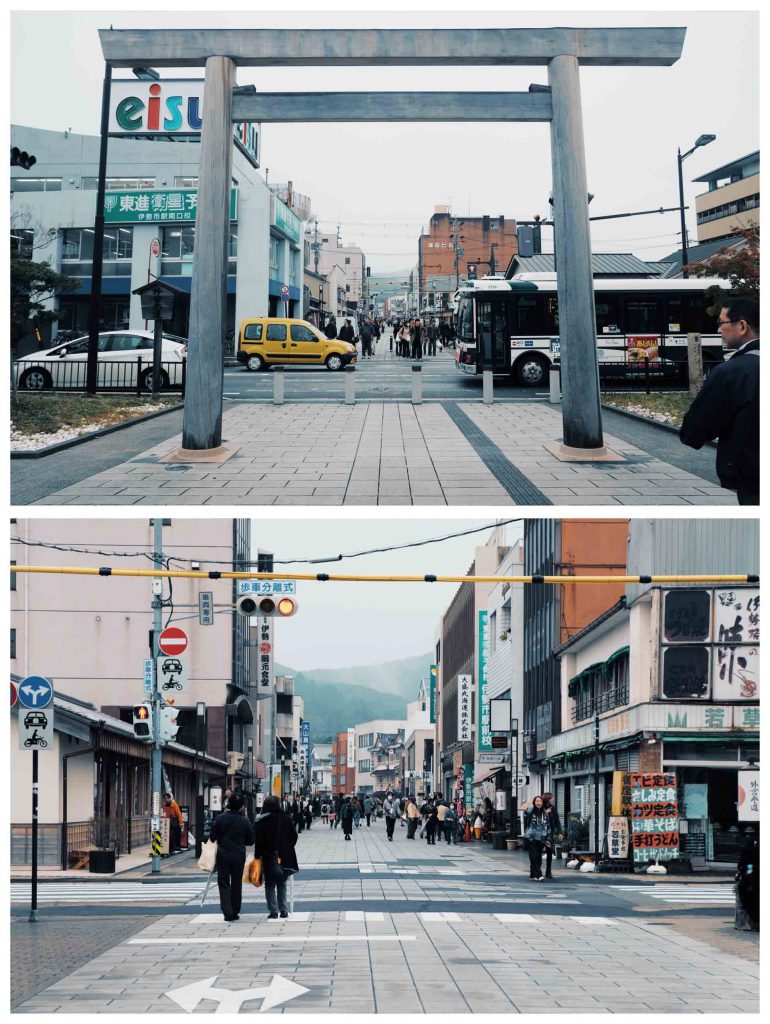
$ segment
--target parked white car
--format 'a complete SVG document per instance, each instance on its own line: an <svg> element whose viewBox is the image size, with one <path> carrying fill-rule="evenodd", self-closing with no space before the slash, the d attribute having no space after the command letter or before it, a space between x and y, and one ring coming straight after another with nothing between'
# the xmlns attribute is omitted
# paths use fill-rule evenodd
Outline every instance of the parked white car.
<svg viewBox="0 0 770 1024"><path fill-rule="evenodd" d="M137 376L142 389L152 390L153 333L147 329L100 332L97 372L97 384L105 388L124 388L128 390L137 386ZM29 390L66 389L83 389L86 384L88 345L88 336L83 336L52 348L27 355L14 362L18 388ZM174 335L164 334L162 339L160 389L182 384L183 366L187 350L187 340Z"/></svg>

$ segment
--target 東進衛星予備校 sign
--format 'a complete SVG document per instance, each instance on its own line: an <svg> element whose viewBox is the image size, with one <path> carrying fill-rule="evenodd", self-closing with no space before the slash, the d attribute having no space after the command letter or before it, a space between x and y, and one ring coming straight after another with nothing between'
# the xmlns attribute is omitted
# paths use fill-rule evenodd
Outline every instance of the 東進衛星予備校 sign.
<svg viewBox="0 0 770 1024"><path fill-rule="evenodd" d="M198 195L197 189L145 189L137 190L105 192L104 213L106 223L149 223L194 222L196 218ZM230 220L237 220L237 189L232 188L230 194Z"/></svg>

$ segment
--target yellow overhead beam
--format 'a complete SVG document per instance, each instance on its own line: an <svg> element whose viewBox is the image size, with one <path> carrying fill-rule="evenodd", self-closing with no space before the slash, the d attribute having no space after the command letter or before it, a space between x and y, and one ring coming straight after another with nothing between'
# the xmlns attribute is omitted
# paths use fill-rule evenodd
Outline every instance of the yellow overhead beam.
<svg viewBox="0 0 770 1024"><path fill-rule="evenodd" d="M14 566L9 570L16 573L73 575L165 578L260 580L323 582L442 583L581 584L612 584L735 583L759 583L759 575L752 574L609 575L587 576L546 576L536 575L518 576L498 575L476 576L448 575L379 575L315 573L311 574L213 570L126 569L106 567Z"/></svg>

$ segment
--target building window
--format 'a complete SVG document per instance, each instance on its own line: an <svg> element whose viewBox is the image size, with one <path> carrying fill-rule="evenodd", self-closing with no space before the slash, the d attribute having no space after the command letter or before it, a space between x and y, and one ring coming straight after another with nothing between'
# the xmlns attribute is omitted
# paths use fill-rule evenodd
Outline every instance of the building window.
<svg viewBox="0 0 770 1024"><path fill-rule="evenodd" d="M346 775L342 773L339 777L339 783L340 787L345 787L346 785Z"/></svg>
<svg viewBox="0 0 770 1024"><path fill-rule="evenodd" d="M183 175L181 176L175 176L174 181L175 188L198 188L198 177L194 175Z"/></svg>
<svg viewBox="0 0 770 1024"><path fill-rule="evenodd" d="M350 257L345 257L345 265L350 265L351 261Z"/></svg>
<svg viewBox="0 0 770 1024"><path fill-rule="evenodd" d="M340 765L342 766L346 765L346 755L342 754L341 756L340 754Z"/></svg>
<svg viewBox="0 0 770 1024"><path fill-rule="evenodd" d="M13 192L62 191L62 178L24 178L20 177L11 177L11 188Z"/></svg>
<svg viewBox="0 0 770 1024"><path fill-rule="evenodd" d="M14 571L10 571L10 587L11 591L17 591L17 573ZM11 560L11 566L16 566L17 563L16 560Z"/></svg>
<svg viewBox="0 0 770 1024"><path fill-rule="evenodd" d="M16 651L16 629L11 627L10 634L10 655L11 659L16 659L17 656Z"/></svg>
<svg viewBox="0 0 770 1024"><path fill-rule="evenodd" d="M81 262L88 263L86 276L90 276L90 268L93 255L93 229L69 228L62 230L62 262ZM104 228L103 257L105 261L131 260L133 255L133 227L112 227ZM68 267L66 272L78 276L77 269ZM122 268L121 273L126 274L130 268ZM110 272L105 268L105 275Z"/></svg>
<svg viewBox="0 0 770 1024"><path fill-rule="evenodd" d="M106 189L110 191L124 191L154 188L156 180L154 177L107 177L105 180ZM83 190L97 190L98 186L98 177L87 176L82 178L81 186Z"/></svg>
<svg viewBox="0 0 770 1024"><path fill-rule="evenodd" d="M270 250L269 259L270 271L273 272L272 277L277 278L279 267L279 244L277 239L270 237Z"/></svg>
<svg viewBox="0 0 770 1024"><path fill-rule="evenodd" d="M12 229L10 234L11 248L11 254L12 258L27 259L32 259L33 251L34 232L30 229Z"/></svg>
<svg viewBox="0 0 770 1024"><path fill-rule="evenodd" d="M336 776L337 775L333 774L331 776L331 785L334 786L336 785Z"/></svg>

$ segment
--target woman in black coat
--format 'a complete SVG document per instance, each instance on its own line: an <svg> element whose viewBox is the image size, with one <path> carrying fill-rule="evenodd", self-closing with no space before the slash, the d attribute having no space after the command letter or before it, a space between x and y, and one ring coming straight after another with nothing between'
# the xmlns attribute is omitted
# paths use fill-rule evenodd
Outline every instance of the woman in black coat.
<svg viewBox="0 0 770 1024"><path fill-rule="evenodd" d="M295 849L298 837L290 816L282 811L277 797L269 796L264 801L263 812L256 820L254 825L255 841L255 856L262 859L265 894L269 912L268 919L287 918L289 914L286 886L288 878L299 869Z"/></svg>
<svg viewBox="0 0 770 1024"><path fill-rule="evenodd" d="M209 837L218 843L216 862L221 909L226 921L234 921L239 919L242 897L242 877L246 854L246 847L254 844L254 831L250 822L242 813L243 797L239 794L234 794L229 797L228 810L219 815L214 821Z"/></svg>

